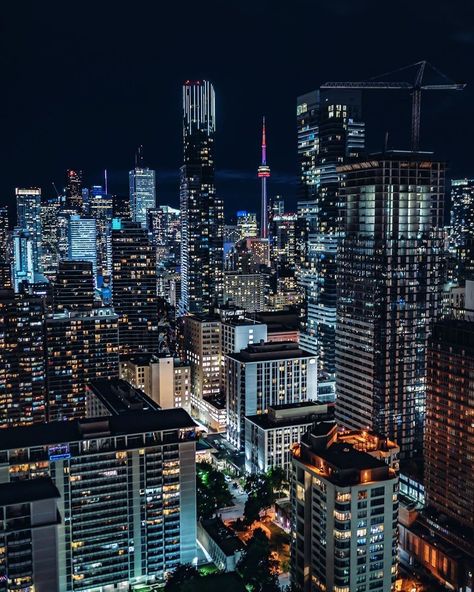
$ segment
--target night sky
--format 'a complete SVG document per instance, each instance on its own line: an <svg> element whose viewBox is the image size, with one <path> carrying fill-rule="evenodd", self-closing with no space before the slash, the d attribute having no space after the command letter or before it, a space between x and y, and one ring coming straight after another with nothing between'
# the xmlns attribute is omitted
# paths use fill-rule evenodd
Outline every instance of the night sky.
<svg viewBox="0 0 474 592"><path fill-rule="evenodd" d="M295 114L296 95L315 89L326 80L362 80L426 58L455 81L469 83L465 92L427 92L423 98L421 148L430 149L449 161L451 176L474 176L473 142L474 132L474 2L417 0L393 2L354 0L253 0L122 2L97 1L23 2L11 0L2 5L0 45L2 91L0 203L13 204L14 186L42 186L44 196L54 196L51 181L63 188L66 167L83 169L87 185L101 183L104 167L109 170L109 188L112 193L127 194L128 170L132 167L136 145L143 143L146 164L158 170L158 204L178 205L178 172L181 161L181 83L186 79L206 78L214 82L217 98L216 170L218 191L224 199L227 215L242 208L258 210L259 190L256 172L259 160L260 122L263 113L267 118L269 163L273 171L268 191L286 196L290 209L294 206L297 189ZM411 100L407 92L368 92L364 96L364 115L368 128L368 149L381 149L387 129L391 148L408 148Z"/></svg>

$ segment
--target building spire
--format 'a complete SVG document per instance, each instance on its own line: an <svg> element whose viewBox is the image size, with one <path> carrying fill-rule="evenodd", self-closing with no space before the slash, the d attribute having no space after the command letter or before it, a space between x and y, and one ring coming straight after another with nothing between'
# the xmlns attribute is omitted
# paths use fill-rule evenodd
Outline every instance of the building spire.
<svg viewBox="0 0 474 592"><path fill-rule="evenodd" d="M144 145L140 144L137 149L135 156L135 168L143 168L143 146Z"/></svg>
<svg viewBox="0 0 474 592"><path fill-rule="evenodd" d="M261 238L267 238L268 234L268 215L267 192L266 182L270 175L270 170L266 160L266 129L265 116L262 119L262 158L260 166L258 168L258 176L261 180L261 220L260 218L261 225L260 234Z"/></svg>

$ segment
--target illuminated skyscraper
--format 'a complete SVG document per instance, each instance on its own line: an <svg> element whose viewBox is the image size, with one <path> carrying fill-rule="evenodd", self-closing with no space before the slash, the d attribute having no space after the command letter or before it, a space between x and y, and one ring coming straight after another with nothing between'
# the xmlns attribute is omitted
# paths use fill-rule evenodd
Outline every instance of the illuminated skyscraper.
<svg viewBox="0 0 474 592"><path fill-rule="evenodd" d="M83 179L82 171L76 171L69 168L66 173L66 186L65 190L66 196L66 209L73 211L81 215L83 208L82 183Z"/></svg>
<svg viewBox="0 0 474 592"><path fill-rule="evenodd" d="M156 188L155 171L143 166L142 146L138 150L134 169L129 172L130 206L133 221L139 223L143 228L147 228L147 211L156 207Z"/></svg>
<svg viewBox="0 0 474 592"><path fill-rule="evenodd" d="M101 186L95 186L90 189L89 208L90 217L95 219L96 223L97 266L97 274L100 279L106 276L110 277L112 264L111 259L111 227L113 215L113 201L111 196L107 195Z"/></svg>
<svg viewBox="0 0 474 592"><path fill-rule="evenodd" d="M456 255L457 271L457 279L462 282L468 279L474 279L474 179L458 179L452 180L451 189L451 212L452 240Z"/></svg>
<svg viewBox="0 0 474 592"><path fill-rule="evenodd" d="M60 209L60 202L58 198L54 198L41 203L41 210L42 240L42 251L41 260L43 273L48 280L53 280L56 276L60 255L59 251L60 231L58 218Z"/></svg>
<svg viewBox="0 0 474 592"><path fill-rule="evenodd" d="M8 246L9 240L8 230L9 228L8 213L8 209L5 205L0 208L0 262L7 263L9 262L8 254L9 250Z"/></svg>
<svg viewBox="0 0 474 592"><path fill-rule="evenodd" d="M215 302L222 299L223 283L223 235L224 221L223 202L216 194L214 175L215 94L212 84L207 81L187 82L183 85L183 119L184 163L181 169L180 200L181 220L181 290L180 313L185 314L190 312L209 313Z"/></svg>
<svg viewBox="0 0 474 592"><path fill-rule="evenodd" d="M256 213L252 212L247 212L246 210L242 210L237 212L237 229L239 233L239 239L254 238L258 238L258 230L257 217Z"/></svg>
<svg viewBox="0 0 474 592"><path fill-rule="evenodd" d="M37 188L16 188L15 192L16 196L17 216L17 227L29 233L31 242L32 252L32 261L34 273L41 273L41 243L42 239L41 218L41 190Z"/></svg>
<svg viewBox="0 0 474 592"><path fill-rule="evenodd" d="M336 255L338 244L344 232L339 214L341 204L337 193L341 177L336 171L336 167L352 157L359 155L364 148L365 140L365 129L361 117L361 91L321 91L317 90L298 97L297 105L298 153L300 164L300 180L301 198L308 202L313 202L309 232L307 236L306 263L300 278L300 282L305 291L305 311L301 343L304 348L317 354L321 389L334 392L335 370L336 283Z"/></svg>
<svg viewBox="0 0 474 592"><path fill-rule="evenodd" d="M54 308L55 312L72 311L82 311L91 310L94 306L94 279L92 266L91 262L85 261L78 261L64 260L59 263L57 277L54 286Z"/></svg>
<svg viewBox="0 0 474 592"><path fill-rule="evenodd" d="M440 313L443 210L445 173L445 163L434 161L429 153L398 152L394 151L342 166L337 172L344 174L341 199L345 205L345 236L340 245L338 256L338 292L336 346L336 420L350 429L372 429L396 441L400 447L402 458L411 458L421 452L426 390L426 351L432 323Z"/></svg>
<svg viewBox="0 0 474 592"><path fill-rule="evenodd" d="M112 275L113 303L115 310L119 315L119 332L120 354L125 355L142 352L157 353L159 344L156 266L156 259L154 249L148 238L148 233L140 224L133 222L115 222L112 231L112 249L113 271Z"/></svg>
<svg viewBox="0 0 474 592"><path fill-rule="evenodd" d="M68 238L69 246L68 259L76 261L88 261L92 264L94 276L96 279L97 271L97 233L96 220L93 218L84 218L74 215L69 218L69 225Z"/></svg>

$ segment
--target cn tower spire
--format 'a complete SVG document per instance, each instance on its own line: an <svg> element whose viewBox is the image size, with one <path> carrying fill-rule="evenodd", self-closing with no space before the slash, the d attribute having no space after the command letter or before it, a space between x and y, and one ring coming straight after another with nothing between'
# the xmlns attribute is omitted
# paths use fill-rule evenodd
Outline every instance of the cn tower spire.
<svg viewBox="0 0 474 592"><path fill-rule="evenodd" d="M260 220L261 222L260 237L266 239L268 235L268 216L267 193L267 185L266 187L267 180L270 176L270 170L266 160L266 134L265 117L263 117L262 126L262 158L260 166L258 168L258 176L261 180L261 216Z"/></svg>

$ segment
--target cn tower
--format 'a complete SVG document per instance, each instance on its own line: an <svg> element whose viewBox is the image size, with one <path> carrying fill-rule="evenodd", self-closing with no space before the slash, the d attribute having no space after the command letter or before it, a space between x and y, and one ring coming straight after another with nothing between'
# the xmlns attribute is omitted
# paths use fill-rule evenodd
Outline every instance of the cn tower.
<svg viewBox="0 0 474 592"><path fill-rule="evenodd" d="M260 165L258 168L258 176L261 180L261 223L260 236L265 239L267 238L268 230L268 218L267 195L267 180L270 176L270 169L266 161L266 140L265 117L263 117L262 130L262 160Z"/></svg>

